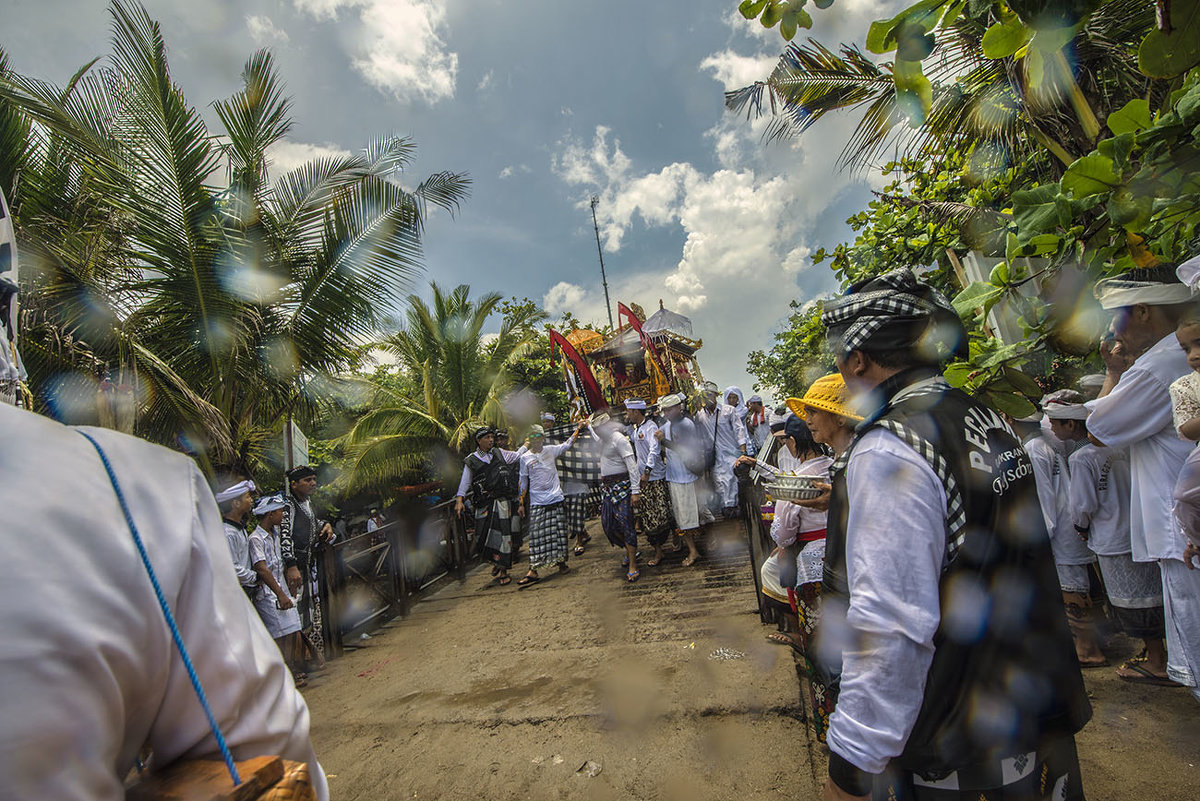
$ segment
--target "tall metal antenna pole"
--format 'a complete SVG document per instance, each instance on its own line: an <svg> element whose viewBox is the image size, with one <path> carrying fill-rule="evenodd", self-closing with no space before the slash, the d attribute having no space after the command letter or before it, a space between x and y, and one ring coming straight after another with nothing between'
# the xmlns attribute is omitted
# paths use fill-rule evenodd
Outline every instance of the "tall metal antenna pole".
<svg viewBox="0 0 1200 801"><path fill-rule="evenodd" d="M599 197L594 194L591 198L590 203L599 257L607 311L610 329L614 329L610 300L603 259L603 254L598 229L596 214L596 208L599 203Z"/></svg>

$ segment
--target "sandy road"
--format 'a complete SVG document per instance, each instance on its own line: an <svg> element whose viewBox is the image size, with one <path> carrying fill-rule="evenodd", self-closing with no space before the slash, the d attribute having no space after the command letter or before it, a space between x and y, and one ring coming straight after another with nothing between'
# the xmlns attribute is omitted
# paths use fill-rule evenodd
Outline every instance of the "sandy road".
<svg viewBox="0 0 1200 801"><path fill-rule="evenodd" d="M392 623L332 666L305 691L312 712L313 736L335 799L719 799L817 799L824 770L824 755L809 742L794 663L788 649L766 643L757 615L741 528L728 523L713 533L704 562L689 570L680 566L678 555L659 568L645 568L638 584L623 583L618 553L598 536L566 575L550 575L532 588L498 587L479 569L416 605L409 618ZM1200 707L1186 691L1127 685L1106 668L1085 673L1097 714L1078 739L1086 788L1091 801L1191 801L1200 785ZM588 762L601 768L588 777Z"/></svg>

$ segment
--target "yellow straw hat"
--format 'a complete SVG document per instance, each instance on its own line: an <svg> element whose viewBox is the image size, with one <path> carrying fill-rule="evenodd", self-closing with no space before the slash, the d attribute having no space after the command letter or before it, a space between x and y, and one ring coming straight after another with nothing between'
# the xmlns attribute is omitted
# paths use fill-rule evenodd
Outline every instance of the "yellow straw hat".
<svg viewBox="0 0 1200 801"><path fill-rule="evenodd" d="M850 407L848 401L848 392L842 376L837 372L822 377L813 382L807 390L803 398L788 398L785 405L801 419L806 419L807 407L818 409L856 421L860 421L864 418Z"/></svg>

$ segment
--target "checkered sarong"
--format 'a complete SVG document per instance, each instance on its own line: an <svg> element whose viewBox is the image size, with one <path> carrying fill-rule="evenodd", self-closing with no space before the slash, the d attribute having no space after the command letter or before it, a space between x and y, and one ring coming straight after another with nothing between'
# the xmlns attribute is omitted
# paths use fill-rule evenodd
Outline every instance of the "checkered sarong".
<svg viewBox="0 0 1200 801"><path fill-rule="evenodd" d="M586 533L585 528L589 498L588 494L565 495L564 505L567 535L572 538L576 538Z"/></svg>
<svg viewBox="0 0 1200 801"><path fill-rule="evenodd" d="M547 505L531 505L529 511L527 535L530 569L535 570L540 568L558 564L566 561L568 548L567 533L563 502Z"/></svg>

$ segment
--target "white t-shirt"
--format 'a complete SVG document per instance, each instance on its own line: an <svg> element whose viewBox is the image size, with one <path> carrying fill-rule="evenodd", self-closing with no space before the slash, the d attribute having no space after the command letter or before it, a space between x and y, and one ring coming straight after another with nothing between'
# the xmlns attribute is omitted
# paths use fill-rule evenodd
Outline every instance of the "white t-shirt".
<svg viewBox="0 0 1200 801"><path fill-rule="evenodd" d="M1090 550L1103 557L1130 554L1129 515L1131 484L1128 454L1124 450L1098 447L1089 442L1080 446L1070 457L1070 496L1074 527L1090 528L1087 544Z"/></svg>
<svg viewBox="0 0 1200 801"><path fill-rule="evenodd" d="M1173 332L1144 352L1122 376L1110 394L1096 400L1087 424L1090 434L1107 447L1128 448L1131 468L1131 496L1130 519L1132 559L1139 562L1180 558L1185 546L1184 536L1173 514L1173 491L1184 461L1193 446L1180 438L1174 426L1169 388L1176 379L1190 371Z"/></svg>
<svg viewBox="0 0 1200 801"><path fill-rule="evenodd" d="M1024 445L1032 463L1038 495L1056 564L1063 565L1080 565L1095 562L1095 556L1075 531L1073 523L1070 496L1070 481L1067 458L1044 436L1037 435L1026 441Z"/></svg>

